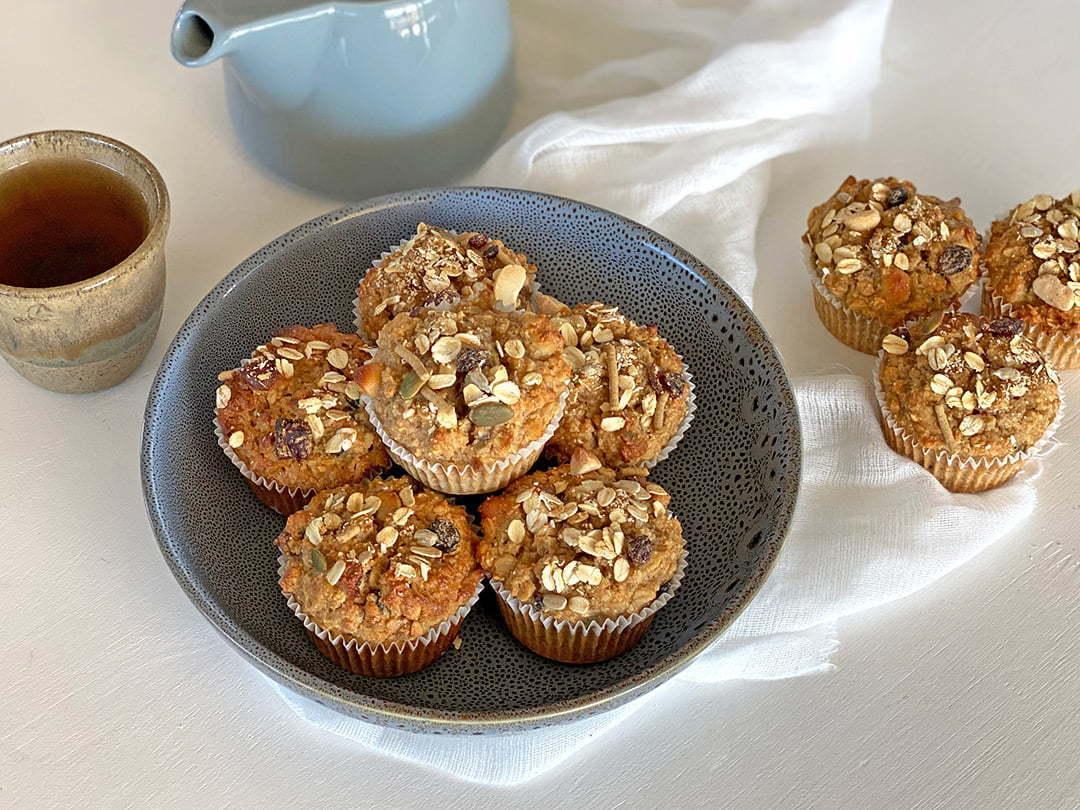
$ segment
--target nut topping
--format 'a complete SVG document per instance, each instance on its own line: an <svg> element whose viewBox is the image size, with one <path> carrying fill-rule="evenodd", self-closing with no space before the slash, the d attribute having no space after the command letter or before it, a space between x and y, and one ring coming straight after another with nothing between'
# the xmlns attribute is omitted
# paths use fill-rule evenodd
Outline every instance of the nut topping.
<svg viewBox="0 0 1080 810"><path fill-rule="evenodd" d="M1074 291L1060 281L1055 275L1040 275L1032 282L1031 289L1039 298L1054 308L1064 312L1071 310L1077 301Z"/></svg>

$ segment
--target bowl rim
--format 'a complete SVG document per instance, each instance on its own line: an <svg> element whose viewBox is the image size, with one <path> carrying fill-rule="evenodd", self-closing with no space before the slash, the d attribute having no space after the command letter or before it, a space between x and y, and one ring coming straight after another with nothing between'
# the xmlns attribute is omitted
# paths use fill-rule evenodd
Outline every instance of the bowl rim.
<svg viewBox="0 0 1080 810"><path fill-rule="evenodd" d="M357 719L412 731L466 734L519 731L581 719L618 707L667 681L703 653L746 607L774 569L791 523L800 488L803 453L801 428L796 398L780 352L748 305L714 271L680 246L644 225L609 210L566 197L522 189L494 186L450 186L423 188L391 193L342 207L316 217L279 236L238 264L201 299L180 327L163 356L148 395L144 415L140 469L145 508L159 549L182 590L208 622L260 671L291 691ZM171 550L151 472L155 447L150 425L153 415L162 405L160 396L173 362L189 340L189 332L219 300L274 255L345 220L395 206L412 204L433 196L471 193L521 194L586 208L613 218L648 235L651 245L663 248L668 257L715 289L731 307L741 308L760 334L761 348L772 355L779 370L779 397L792 414L788 439L796 451L776 514L775 547L767 561L742 582L739 591L718 616L695 631L695 635L679 648L643 670L589 694L510 713L503 711L464 712L423 707L357 694L304 671L252 637L232 621L202 589Z"/></svg>

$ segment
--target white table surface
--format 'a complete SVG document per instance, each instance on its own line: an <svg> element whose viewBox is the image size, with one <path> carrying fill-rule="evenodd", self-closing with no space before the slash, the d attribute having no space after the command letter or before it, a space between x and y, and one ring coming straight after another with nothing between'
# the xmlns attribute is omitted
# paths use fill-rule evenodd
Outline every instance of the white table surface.
<svg viewBox="0 0 1080 810"><path fill-rule="evenodd" d="M144 401L158 360L190 308L234 265L281 232L338 204L285 186L244 159L225 116L219 67L187 72L167 54L172 0L7 2L0 17L0 66L5 76L0 135L64 126L107 132L141 149L159 166L172 192L174 219L168 247L169 285L164 321L150 357L129 381L97 396L67 397L43 392L1 367L0 533L8 547L0 587L7 609L0 633L0 805L305 806L336 804L503 806L664 806L1065 807L1080 803L1080 744L1078 478L1071 446L1080 436L1076 405L1059 433L1066 446L1046 461L1035 518L954 574L901 603L843 622L835 672L784 681L662 688L636 716L567 765L514 791L463 783L379 756L305 725L274 695L269 685L205 623L170 576L147 525L139 486L138 455ZM1031 193L1080 187L1077 38L1080 4L1066 0L1034 3L897 0L889 23L882 83L872 100L873 138L860 146L800 154L778 161L759 239L757 309L795 374L847 367L867 372L871 361L832 342L815 319L797 258L803 213L847 174L906 174L936 194L960 194L979 224ZM1071 375L1066 395L1080 403L1080 375Z"/></svg>

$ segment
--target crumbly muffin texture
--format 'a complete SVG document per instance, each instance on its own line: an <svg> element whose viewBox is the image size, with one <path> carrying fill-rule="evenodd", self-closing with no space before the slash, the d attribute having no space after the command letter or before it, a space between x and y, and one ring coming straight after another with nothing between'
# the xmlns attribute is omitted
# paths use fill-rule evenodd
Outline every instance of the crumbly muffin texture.
<svg viewBox="0 0 1080 810"><path fill-rule="evenodd" d="M414 236L367 272L358 287L360 325L364 333L374 338L387 323L398 314L428 307L447 308L465 302L487 307L496 306L509 310L523 308L529 303L536 271L525 255L512 251L501 241L477 232L454 233L421 222Z"/></svg>
<svg viewBox="0 0 1080 810"><path fill-rule="evenodd" d="M643 469L616 471L600 467L597 458L580 449L571 464L523 477L481 505L482 531L478 554L483 568L520 600L553 617L570 621L600 621L640 610L653 601L675 573L683 548L681 525L669 511L670 497L662 488L646 479Z"/></svg>
<svg viewBox="0 0 1080 810"><path fill-rule="evenodd" d="M570 367L562 354L564 340L549 317L522 311L507 313L471 307L448 311L431 310L397 315L379 334L375 359L366 366L362 387L371 400L372 409L388 435L423 461L460 465L492 463L504 459L542 436L556 416L570 377Z"/></svg>
<svg viewBox="0 0 1080 810"><path fill-rule="evenodd" d="M827 201L811 211L804 239L811 250L811 260L824 286L852 311L891 327L950 306L977 279L979 235L957 199L947 201L917 192L914 184L891 177L863 181L849 176Z"/></svg>
<svg viewBox="0 0 1080 810"><path fill-rule="evenodd" d="M1059 200L1044 194L1038 195L1016 207L1007 218L993 223L983 259L986 270L988 290L1012 306L1012 314L1034 325L1080 337L1080 189Z"/></svg>
<svg viewBox="0 0 1080 810"><path fill-rule="evenodd" d="M904 326L884 338L880 382L887 410L895 422L928 450L944 450L962 456L992 458L1027 450L1043 436L1061 406L1057 375L1023 332L1023 322L1009 318L990 320L966 313L949 313L926 335L914 336Z"/></svg>
<svg viewBox="0 0 1080 810"><path fill-rule="evenodd" d="M690 390L680 357L654 327L641 327L612 307L592 302L565 309L552 317L567 344L563 353L573 369L566 411L557 431L544 451L561 462L568 461L576 447L582 447L596 454L604 465L614 467L652 462L676 435L688 413Z"/></svg>
<svg viewBox="0 0 1080 810"><path fill-rule="evenodd" d="M290 516L276 542L286 562L279 584L284 594L292 596L311 620L330 633L374 644L400 643L419 637L450 617L471 598L482 575L475 558L476 536L465 509L405 477L373 480L317 493L304 509Z"/></svg>
<svg viewBox="0 0 1080 810"><path fill-rule="evenodd" d="M289 488L306 490L330 488L371 475L390 466L389 457L360 405L360 390L357 379L371 352L357 335L340 333L332 324L319 324L312 327L294 326L285 329L255 350L249 362L219 375L220 385L216 392L216 416L230 447L252 472Z"/></svg>

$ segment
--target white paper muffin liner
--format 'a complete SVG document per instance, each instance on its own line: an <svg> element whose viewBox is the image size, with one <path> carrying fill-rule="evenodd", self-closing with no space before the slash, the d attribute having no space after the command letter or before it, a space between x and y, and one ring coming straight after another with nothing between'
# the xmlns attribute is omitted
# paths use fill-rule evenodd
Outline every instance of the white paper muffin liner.
<svg viewBox="0 0 1080 810"><path fill-rule="evenodd" d="M541 656L566 663L593 663L607 660L621 654L638 642L651 625L654 615L671 599L681 583L686 569L687 554L684 548L674 573L661 594L641 610L599 622L592 618L587 622L556 619L514 597L504 585L495 579L489 581L498 598L498 604L502 618L518 641Z"/></svg>
<svg viewBox="0 0 1080 810"><path fill-rule="evenodd" d="M1012 478L1026 462L1044 452L1061 422L1065 406L1062 385L1058 382L1059 403L1057 414L1040 439L1028 449L1003 456L989 457L968 456L937 449L929 449L922 446L915 437L900 426L887 406L884 391L881 384L881 372L886 353L883 349L878 354L873 373L875 394L879 407L884 438L892 449L918 463L934 475L946 489L955 492L980 492L1002 485Z"/></svg>
<svg viewBox="0 0 1080 810"><path fill-rule="evenodd" d="M315 493L316 489L299 489L286 487L268 478L255 474L228 444L228 440L216 415L213 421L215 438L227 457L241 473L258 499L272 509L282 515L287 516L301 509Z"/></svg>
<svg viewBox="0 0 1080 810"><path fill-rule="evenodd" d="M875 355L880 351L882 338L895 328L870 317L857 313L848 307L824 285L810 247L804 243L803 248L805 264L809 271L815 308L822 323L833 336L849 347L866 354ZM975 292L978 282L978 278L957 298L956 309L962 308Z"/></svg>
<svg viewBox="0 0 1080 810"><path fill-rule="evenodd" d="M483 590L485 580L481 579L470 599L449 617L418 638L389 644L373 644L330 632L322 627L306 614L292 595L285 594L287 605L303 624L313 642L322 654L340 666L357 674L375 677L393 677L418 671L437 660L450 646L459 633L464 619L478 600ZM283 575L286 564L286 555L278 555L278 578Z"/></svg>
<svg viewBox="0 0 1080 810"><path fill-rule="evenodd" d="M357 333L373 341L378 337L374 335L367 335L362 326L362 316L360 308L359 286L368 271L378 266L395 251L405 246L414 236L409 236L400 240L397 245L381 252L380 256L371 262L371 266L357 282L356 289L357 293L352 302L354 317L354 325ZM540 292L540 285L535 276L531 288L529 310L533 309L533 303ZM457 303L448 303L448 304L431 307L427 309L446 310L456 307ZM456 236L458 232L452 229L441 229Z"/></svg>
<svg viewBox="0 0 1080 810"><path fill-rule="evenodd" d="M564 390L560 395L556 412L542 434L524 447L505 458L491 463L461 465L427 461L419 458L389 435L374 410L372 399L367 394L363 394L363 401L370 423L386 447L393 459L415 478L428 487L440 492L456 495L469 495L490 492L500 489L526 473L536 461L544 447L553 435L564 414L569 390Z"/></svg>

